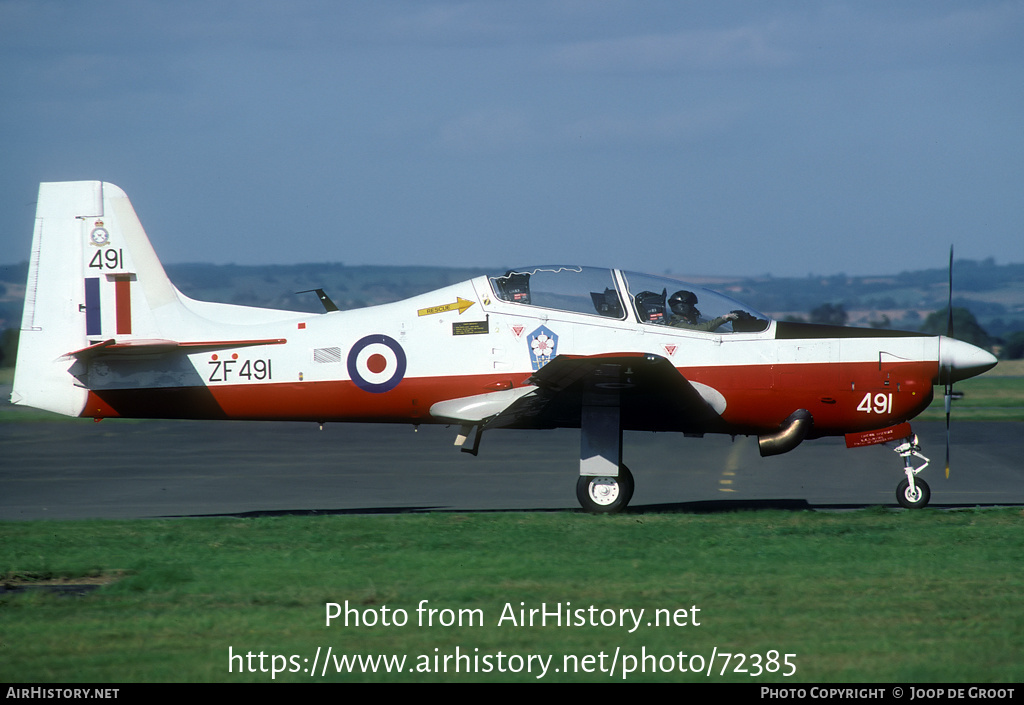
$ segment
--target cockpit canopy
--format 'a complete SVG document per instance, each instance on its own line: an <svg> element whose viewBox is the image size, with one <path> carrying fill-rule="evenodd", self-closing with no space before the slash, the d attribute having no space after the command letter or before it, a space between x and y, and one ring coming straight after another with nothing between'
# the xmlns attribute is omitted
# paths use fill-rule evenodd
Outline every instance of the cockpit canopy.
<svg viewBox="0 0 1024 705"><path fill-rule="evenodd" d="M496 297L510 303L624 320L635 320L648 325L658 325L716 333L751 332L764 330L769 324L768 318L747 306L719 293L674 279L630 272L619 272L621 284L615 270L587 267L554 265L519 268L489 278Z"/></svg>

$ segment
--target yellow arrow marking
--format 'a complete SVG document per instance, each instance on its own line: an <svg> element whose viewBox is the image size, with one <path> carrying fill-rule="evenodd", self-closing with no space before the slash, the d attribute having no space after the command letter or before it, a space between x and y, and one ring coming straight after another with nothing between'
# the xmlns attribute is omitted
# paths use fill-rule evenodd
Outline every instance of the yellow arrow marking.
<svg viewBox="0 0 1024 705"><path fill-rule="evenodd" d="M418 316L423 316L457 310L461 314L476 302L458 297L456 302L438 306L426 308L418 310Z"/></svg>

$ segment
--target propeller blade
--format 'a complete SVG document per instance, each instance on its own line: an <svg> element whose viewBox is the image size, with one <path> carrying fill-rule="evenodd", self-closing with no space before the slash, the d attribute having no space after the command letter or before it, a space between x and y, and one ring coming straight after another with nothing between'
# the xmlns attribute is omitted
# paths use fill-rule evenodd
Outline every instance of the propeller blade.
<svg viewBox="0 0 1024 705"><path fill-rule="evenodd" d="M952 391L952 363L947 371L944 400L946 420L946 453L945 476L948 480L950 471L950 424ZM953 320L952 307L953 285L953 245L951 244L949 257L948 278L947 328L946 336L951 339L953 335Z"/></svg>
<svg viewBox="0 0 1024 705"><path fill-rule="evenodd" d="M947 385L944 403L945 401L946 425L946 453L945 476L948 480L950 471L950 417L952 393L950 385Z"/></svg>
<svg viewBox="0 0 1024 705"><path fill-rule="evenodd" d="M953 290L953 247L951 244L948 271L948 293L947 316L947 336L953 338L952 294Z"/></svg>

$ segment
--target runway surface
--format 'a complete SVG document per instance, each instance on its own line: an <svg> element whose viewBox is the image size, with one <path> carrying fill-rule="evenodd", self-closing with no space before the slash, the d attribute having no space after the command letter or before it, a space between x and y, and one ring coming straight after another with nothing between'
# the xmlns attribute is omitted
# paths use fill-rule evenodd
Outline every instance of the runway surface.
<svg viewBox="0 0 1024 705"><path fill-rule="evenodd" d="M577 510L578 430L485 432L478 458L454 449L455 428L328 424L322 431L314 424L252 422L110 421L3 422L0 426L0 520L169 517L295 513L395 512L433 510ZM895 504L895 488L902 476L901 458L884 446L847 450L842 439L809 440L787 455L761 459L754 438L713 436L694 440L675 434L626 433L623 455L637 482L630 511L719 511L764 507L833 509ZM954 423L953 466L950 480L944 479L944 426L934 423L915 423L914 427L932 464L922 475L932 487L931 507L1024 505L1024 423Z"/></svg>

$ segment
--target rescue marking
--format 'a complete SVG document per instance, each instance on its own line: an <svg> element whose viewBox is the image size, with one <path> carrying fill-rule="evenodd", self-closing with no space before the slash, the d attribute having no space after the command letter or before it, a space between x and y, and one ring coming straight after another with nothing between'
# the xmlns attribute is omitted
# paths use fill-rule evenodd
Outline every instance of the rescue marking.
<svg viewBox="0 0 1024 705"><path fill-rule="evenodd" d="M419 309L417 313L419 317L451 311L458 310L460 315L476 302L469 300L459 297L458 296L456 302L451 303L438 306Z"/></svg>
<svg viewBox="0 0 1024 705"><path fill-rule="evenodd" d="M355 343L350 350L347 360L347 367L351 379L360 389L372 393L383 393L394 389L404 377L407 366L407 357L400 344L389 336L378 334L364 337Z"/></svg>

